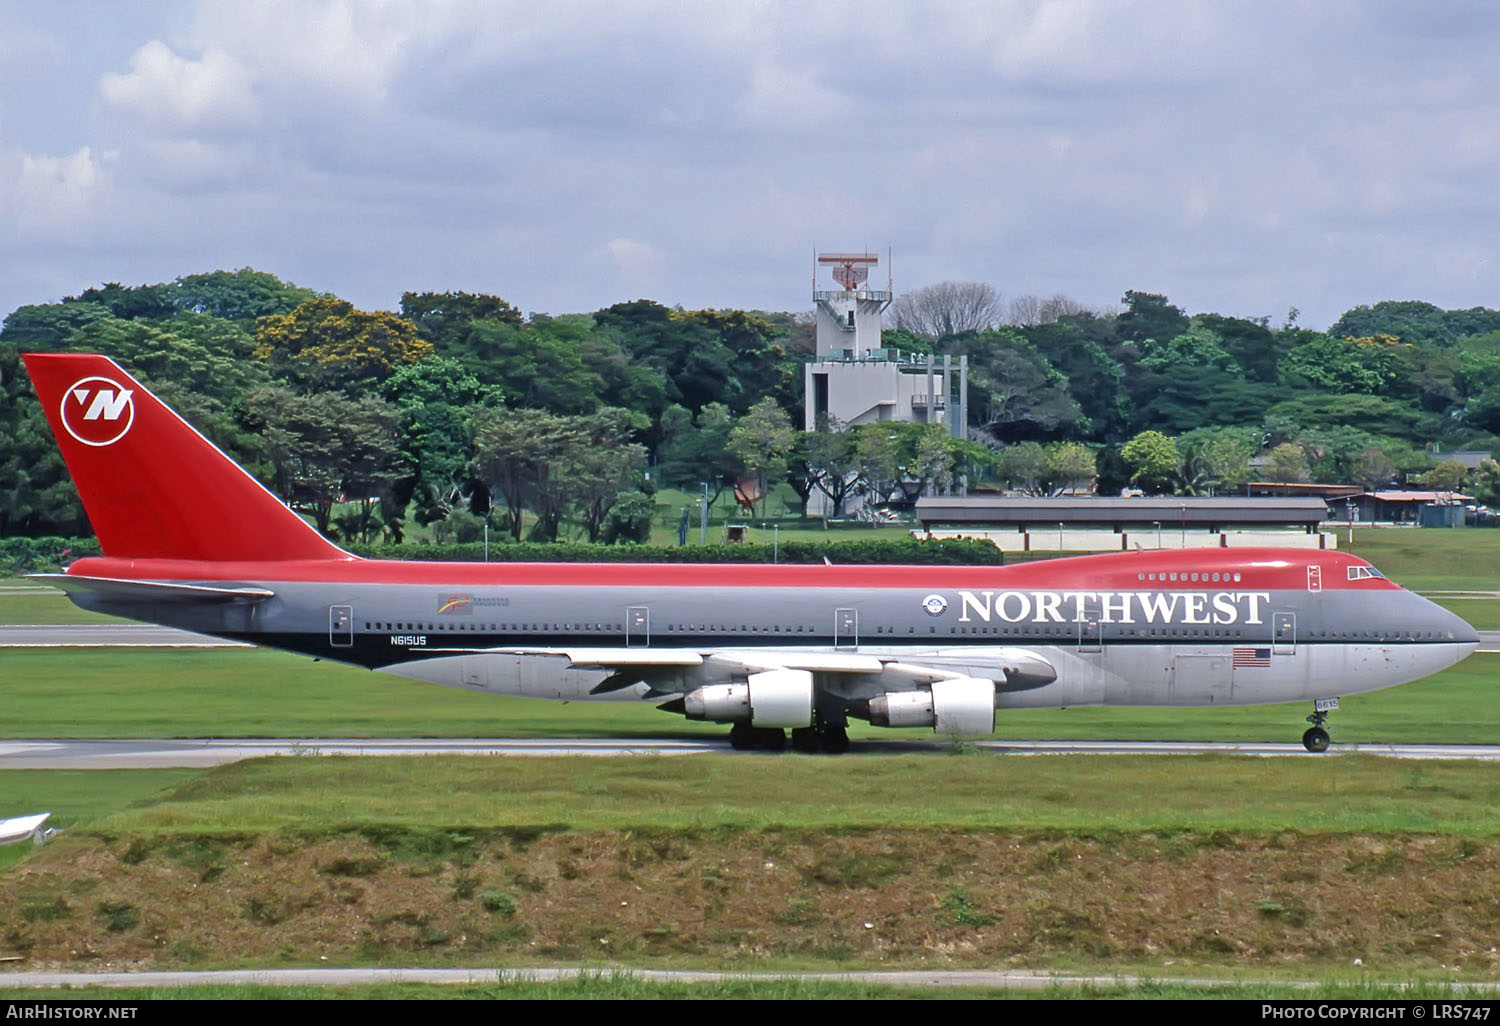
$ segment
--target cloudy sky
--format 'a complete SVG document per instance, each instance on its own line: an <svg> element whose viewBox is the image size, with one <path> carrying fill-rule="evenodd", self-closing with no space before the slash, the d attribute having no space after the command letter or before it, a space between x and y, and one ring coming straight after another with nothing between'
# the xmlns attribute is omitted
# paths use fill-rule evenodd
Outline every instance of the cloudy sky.
<svg viewBox="0 0 1500 1026"><path fill-rule="evenodd" d="M395 309L403 291L460 289L501 294L526 311L575 312L646 296L671 305L809 309L813 250L862 249L893 250L896 291L945 280L986 280L1007 295L1065 293L1091 306L1112 306L1127 289L1163 292L1185 309L1284 320L1291 306L1314 328L1355 304L1413 297L1451 308L1500 303L1500 3L1406 0L1182 0L1059 0L781 3L774 0L385 2L0 0L0 314L111 280L135 285L218 268L254 267L375 309Z"/></svg>

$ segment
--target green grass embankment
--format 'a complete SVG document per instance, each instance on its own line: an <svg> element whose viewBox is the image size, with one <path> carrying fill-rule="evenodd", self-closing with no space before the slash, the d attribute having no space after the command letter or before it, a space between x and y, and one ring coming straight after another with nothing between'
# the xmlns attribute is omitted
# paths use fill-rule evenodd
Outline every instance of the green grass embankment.
<svg viewBox="0 0 1500 1026"><path fill-rule="evenodd" d="M1004 967L1159 973L1333 974L1359 963L1367 979L1489 979L1500 965L1491 942L1500 924L1500 778L1478 763L1402 763L1362 756L1275 760L1214 757L958 757L499 759L271 759L218 768L137 797L131 806L76 823L0 877L0 945L27 966L556 965L674 968L732 966L742 970ZM52 781L45 771L0 772L0 789L29 776L33 790Z"/></svg>

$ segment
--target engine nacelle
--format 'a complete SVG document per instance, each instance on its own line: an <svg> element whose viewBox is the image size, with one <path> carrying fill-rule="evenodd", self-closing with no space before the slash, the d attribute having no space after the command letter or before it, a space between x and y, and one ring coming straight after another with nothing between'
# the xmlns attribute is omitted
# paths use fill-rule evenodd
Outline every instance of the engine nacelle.
<svg viewBox="0 0 1500 1026"><path fill-rule="evenodd" d="M750 674L744 684L711 685L696 689L684 696L684 713L689 719L719 722L748 722L758 727L806 727L811 725L814 691L812 674L808 671L780 669Z"/></svg>
<svg viewBox="0 0 1500 1026"><path fill-rule="evenodd" d="M931 688L905 692L888 692L869 701L869 720L873 725L894 727L931 726L938 733L959 737L981 737L994 733L996 685L991 680L976 678L956 678L932 682Z"/></svg>

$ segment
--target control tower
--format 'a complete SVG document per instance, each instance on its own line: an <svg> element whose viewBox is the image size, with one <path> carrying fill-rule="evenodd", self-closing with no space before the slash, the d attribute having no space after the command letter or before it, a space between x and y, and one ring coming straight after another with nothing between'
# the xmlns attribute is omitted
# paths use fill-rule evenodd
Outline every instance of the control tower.
<svg viewBox="0 0 1500 1026"><path fill-rule="evenodd" d="M847 426L883 421L945 424L953 437L966 437L967 356L955 359L883 348L881 314L892 303L893 291L865 289L871 269L879 263L877 254L863 253L817 253L813 279L816 326L816 353L804 369L805 431L816 430L821 419L832 418ZM818 272L828 267L839 289L819 290Z"/></svg>
<svg viewBox="0 0 1500 1026"><path fill-rule="evenodd" d="M836 290L819 290L815 268L813 297L816 305L816 352L818 357L839 360L866 358L880 347L881 315L893 298L890 289L884 291L864 289L871 269L878 263L878 256L870 253L827 253L816 256L817 268L831 267L833 280L843 288Z"/></svg>

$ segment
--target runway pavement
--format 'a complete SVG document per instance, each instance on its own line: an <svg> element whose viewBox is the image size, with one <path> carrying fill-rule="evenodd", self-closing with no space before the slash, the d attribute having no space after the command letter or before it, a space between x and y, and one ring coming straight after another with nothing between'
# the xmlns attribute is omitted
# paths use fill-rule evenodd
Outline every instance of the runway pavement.
<svg viewBox="0 0 1500 1026"><path fill-rule="evenodd" d="M253 647L241 643L159 626L123 622L116 623L80 624L0 625L0 647L42 648L55 647Z"/></svg>
<svg viewBox="0 0 1500 1026"><path fill-rule="evenodd" d="M91 769L207 767L258 757L383 756L461 755L509 757L733 754L727 739L611 739L607 738L453 739L311 739L269 738L263 739L93 740L49 739L0 741L0 769ZM1308 752L1298 743L1270 743L992 740L972 743L975 748L1000 755L1033 756L1081 754L1106 755L1178 755L1221 754L1259 757L1330 758ZM1413 744L1334 744L1328 752L1370 754L1401 759L1471 759L1500 762L1500 746ZM873 740L853 740L848 758L878 754L945 754L952 751L952 743L929 739ZM733 753L745 758L778 758L784 755L762 751Z"/></svg>
<svg viewBox="0 0 1500 1026"><path fill-rule="evenodd" d="M0 985L11 987L99 987L112 988L253 985L276 986L340 986L387 983L502 986L524 982L558 982L617 971L610 968L542 967L534 968L348 968L111 972L20 971L0 973ZM645 982L694 984L736 981L772 981L787 980L930 988L981 988L1028 991L1055 988L1130 988L1165 985L1251 990L1286 987L1301 990L1327 989L1328 981L1287 977L1243 979L1209 976L1138 975L1127 973L1067 973L1019 969L997 970L876 970L837 972L727 972L707 970L620 969L622 975ZM1452 998L1460 999L1467 995L1492 995L1500 990L1500 984L1489 980L1451 983Z"/></svg>

